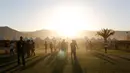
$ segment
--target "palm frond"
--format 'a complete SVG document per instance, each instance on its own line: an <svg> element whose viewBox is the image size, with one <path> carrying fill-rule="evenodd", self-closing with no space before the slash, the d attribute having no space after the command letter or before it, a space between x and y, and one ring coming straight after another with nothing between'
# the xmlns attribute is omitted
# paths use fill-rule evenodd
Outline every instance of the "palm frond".
<svg viewBox="0 0 130 73"><path fill-rule="evenodd" d="M112 35L114 35L115 31L111 29L105 28L107 29L101 29L101 30L97 32L97 36L98 35L104 38L105 39L106 39Z"/></svg>

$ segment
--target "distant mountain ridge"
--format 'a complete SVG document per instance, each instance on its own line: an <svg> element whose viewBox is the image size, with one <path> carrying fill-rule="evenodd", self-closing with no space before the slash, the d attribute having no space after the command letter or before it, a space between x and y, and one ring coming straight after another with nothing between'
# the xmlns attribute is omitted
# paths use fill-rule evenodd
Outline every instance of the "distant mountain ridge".
<svg viewBox="0 0 130 73"><path fill-rule="evenodd" d="M24 32L18 31L6 26L2 27L0 27L0 37L4 37L6 39L11 39L16 38L17 40L20 36L27 37L37 37L44 38L48 36L58 36L58 35L55 31L47 30L42 29L44 30L39 30L32 32ZM115 34L111 37L122 40L126 38L126 32L128 32L129 36L130 35L130 31L119 31L115 31ZM84 30L78 35L81 36L86 36L90 38L97 37L98 37L96 34L97 31L88 31Z"/></svg>
<svg viewBox="0 0 130 73"><path fill-rule="evenodd" d="M0 27L0 37L4 37L6 39L10 39L15 38L18 39L15 37L18 37L22 35L23 35L23 33L18 31L6 26L2 27Z"/></svg>

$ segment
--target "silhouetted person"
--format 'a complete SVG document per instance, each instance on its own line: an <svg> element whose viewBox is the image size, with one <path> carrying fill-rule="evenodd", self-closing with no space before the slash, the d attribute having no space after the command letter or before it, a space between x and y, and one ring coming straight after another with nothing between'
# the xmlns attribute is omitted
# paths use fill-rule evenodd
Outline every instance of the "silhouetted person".
<svg viewBox="0 0 130 73"><path fill-rule="evenodd" d="M63 39L63 41L61 43L61 51L63 51L66 59L67 57L67 42L66 44L65 39Z"/></svg>
<svg viewBox="0 0 130 73"><path fill-rule="evenodd" d="M91 41L89 41L89 46L90 50L93 50L93 45Z"/></svg>
<svg viewBox="0 0 130 73"><path fill-rule="evenodd" d="M64 51L66 50L66 43L64 39L63 40L61 43L61 50Z"/></svg>
<svg viewBox="0 0 130 73"><path fill-rule="evenodd" d="M47 41L46 40L44 45L45 47L45 53L47 53Z"/></svg>
<svg viewBox="0 0 130 73"><path fill-rule="evenodd" d="M106 43L104 44L105 52L106 54L107 52L108 44Z"/></svg>
<svg viewBox="0 0 130 73"><path fill-rule="evenodd" d="M24 53L24 44L23 37L21 36L19 41L17 43L17 49L18 61L18 65L20 65L21 64L20 59L22 59L22 63L24 67L25 66L25 62Z"/></svg>
<svg viewBox="0 0 130 73"><path fill-rule="evenodd" d="M66 48L65 51L67 55L68 53L68 42L64 43L66 44Z"/></svg>
<svg viewBox="0 0 130 73"><path fill-rule="evenodd" d="M59 41L57 45L58 52L61 48L61 42Z"/></svg>
<svg viewBox="0 0 130 73"><path fill-rule="evenodd" d="M34 55L35 57L35 44L33 40L31 40L31 55Z"/></svg>
<svg viewBox="0 0 130 73"><path fill-rule="evenodd" d="M50 46L51 54L53 51L53 43L51 41Z"/></svg>
<svg viewBox="0 0 130 73"><path fill-rule="evenodd" d="M10 55L14 55L15 44L12 42L10 44Z"/></svg>
<svg viewBox="0 0 130 73"><path fill-rule="evenodd" d="M27 57L28 58L29 57L28 52L28 40L24 40L24 53Z"/></svg>
<svg viewBox="0 0 130 73"><path fill-rule="evenodd" d="M66 54L66 58L69 58L68 57L68 42L66 42L66 48L65 52ZM69 59L65 59L67 60Z"/></svg>
<svg viewBox="0 0 130 73"><path fill-rule="evenodd" d="M57 41L55 40L54 39L53 48L55 52L56 50L56 45Z"/></svg>
<svg viewBox="0 0 130 73"><path fill-rule="evenodd" d="M78 48L77 44L75 40L72 40L72 43L70 44L71 48L71 57L73 60L73 56L75 61L76 57L76 49Z"/></svg>
<svg viewBox="0 0 130 73"><path fill-rule="evenodd" d="M115 45L115 49L117 50L118 49L118 45L116 43Z"/></svg>
<svg viewBox="0 0 130 73"><path fill-rule="evenodd" d="M31 47L30 40L27 40L26 45L26 49L25 47L27 54L28 59L30 56L30 51Z"/></svg>

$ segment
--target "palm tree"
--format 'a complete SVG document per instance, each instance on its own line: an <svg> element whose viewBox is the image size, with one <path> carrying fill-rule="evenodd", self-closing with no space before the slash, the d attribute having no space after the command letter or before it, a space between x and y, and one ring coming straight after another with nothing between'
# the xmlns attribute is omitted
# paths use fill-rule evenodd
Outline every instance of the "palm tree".
<svg viewBox="0 0 130 73"><path fill-rule="evenodd" d="M97 32L97 35L101 36L104 40L105 48L104 46L105 52L106 54L107 52L107 39L112 35L114 35L115 31L111 29L101 29L101 30Z"/></svg>

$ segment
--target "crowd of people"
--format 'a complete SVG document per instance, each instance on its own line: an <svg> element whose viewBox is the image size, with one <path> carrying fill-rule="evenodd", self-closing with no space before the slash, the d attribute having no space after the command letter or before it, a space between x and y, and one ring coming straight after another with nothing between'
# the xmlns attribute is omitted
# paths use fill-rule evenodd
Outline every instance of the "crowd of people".
<svg viewBox="0 0 130 73"><path fill-rule="evenodd" d="M51 53L57 51L63 55L64 52L64 56L67 56L68 55L68 48L70 46L71 49L71 58L76 58L76 49L78 49L78 46L76 40L72 40L72 42L70 43L70 45L69 44L68 41L66 41L65 39L62 39L63 40L56 43L53 43L52 41L51 42L47 42L46 40L44 44L45 53L47 53L47 51L50 48ZM56 48L55 46L57 46ZM61 53L62 51L63 53ZM56 45L56 44L58 44ZM49 46L49 47L48 47Z"/></svg>
<svg viewBox="0 0 130 73"><path fill-rule="evenodd" d="M23 40L24 44L24 52L27 57L34 56L35 56L35 44L33 40L27 39L29 40ZM10 41L10 46L9 44L10 51L10 55L15 55L16 52L17 54L17 41Z"/></svg>
<svg viewBox="0 0 130 73"><path fill-rule="evenodd" d="M32 56L35 56L35 44L33 40L31 39L24 39L21 35L20 40L16 41L10 41L9 47L10 49L10 55L17 55L18 61L18 65L20 65L21 64L20 59L22 59L22 63L25 67L25 58L28 58Z"/></svg>
<svg viewBox="0 0 130 73"><path fill-rule="evenodd" d="M18 65L20 65L21 64L20 59L22 59L22 63L24 67L25 65L25 55L28 57L35 55L35 51L34 47L35 49L35 44L33 40L27 40L25 41L21 35L19 42L18 40L16 44L17 48L16 46L17 50L16 48L18 59ZM43 45L44 45L45 53L48 53L48 49L50 49L51 54L53 52L57 52L55 51L59 52L63 52L65 54L63 55L67 57L68 53L68 42L64 41L66 40L64 38L62 41L58 43L58 47L55 46L56 43L52 42L54 41L47 42L49 41L45 41ZM76 58L76 50L78 47L76 41L77 40L72 40L72 42L70 44L71 52L71 56L72 58ZM12 55L13 53L11 49L10 52L12 52Z"/></svg>

